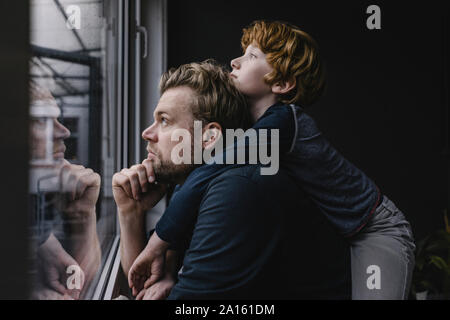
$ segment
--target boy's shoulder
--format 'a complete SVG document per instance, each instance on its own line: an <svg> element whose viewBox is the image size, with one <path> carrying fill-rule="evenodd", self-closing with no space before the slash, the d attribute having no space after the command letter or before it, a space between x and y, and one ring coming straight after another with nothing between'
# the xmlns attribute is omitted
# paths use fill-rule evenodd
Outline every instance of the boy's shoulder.
<svg viewBox="0 0 450 320"><path fill-rule="evenodd" d="M281 118L281 117L288 118L292 118L296 121L314 121L311 116L306 113L304 107L294 104L284 104L280 102L280 103L275 104L266 110L264 114L259 120L267 118L276 118L274 117Z"/></svg>
<svg viewBox="0 0 450 320"><path fill-rule="evenodd" d="M322 134L321 133L315 121L310 115L306 113L303 107L293 104L288 105L292 112L295 120L296 128L296 138L309 138L315 136Z"/></svg>
<svg viewBox="0 0 450 320"><path fill-rule="evenodd" d="M272 111L273 117L277 116L282 117L286 119L289 118L293 120L295 133L294 136L294 140L313 137L321 134L316 122L310 115L306 113L304 108L302 106L294 104L279 104L272 107Z"/></svg>
<svg viewBox="0 0 450 320"><path fill-rule="evenodd" d="M296 113L294 112L300 111L303 109L299 106L292 104L284 104L280 102L277 103L268 108L263 116L279 116L277 117L284 116L291 116Z"/></svg>
<svg viewBox="0 0 450 320"><path fill-rule="evenodd" d="M264 113L257 121L253 127L254 128L290 128L294 129L295 125L295 113L296 115L295 109L291 106L280 103L276 103L268 108Z"/></svg>

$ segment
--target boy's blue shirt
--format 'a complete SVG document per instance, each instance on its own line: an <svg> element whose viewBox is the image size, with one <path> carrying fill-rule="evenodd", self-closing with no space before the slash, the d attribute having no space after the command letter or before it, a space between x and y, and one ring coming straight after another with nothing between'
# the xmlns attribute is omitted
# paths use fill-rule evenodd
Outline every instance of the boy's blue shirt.
<svg viewBox="0 0 450 320"><path fill-rule="evenodd" d="M279 129L279 146L281 165L286 168L296 182L311 198L321 210L336 229L344 236L351 236L360 230L365 224L381 200L381 195L377 187L372 180L338 153L323 136L317 127L313 119L302 110L299 106L277 103L267 109L253 126L259 138L262 129L268 129L268 146L272 143L270 139L270 129ZM214 163L202 165L191 172L182 186L177 186L165 212L157 224L155 229L161 239L171 244L171 248L186 248L189 242L196 222L198 209L210 182L225 171L246 164L221 164ZM250 147L247 140L245 148ZM236 151L236 144L231 147Z"/></svg>

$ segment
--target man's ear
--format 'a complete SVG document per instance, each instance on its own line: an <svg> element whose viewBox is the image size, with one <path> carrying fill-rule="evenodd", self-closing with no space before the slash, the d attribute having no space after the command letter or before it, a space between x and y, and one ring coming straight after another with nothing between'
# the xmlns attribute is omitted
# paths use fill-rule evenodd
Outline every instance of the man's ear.
<svg viewBox="0 0 450 320"><path fill-rule="evenodd" d="M273 85L272 86L272 92L276 94L286 94L296 86L296 79L294 78L291 79L286 81L282 81L278 82Z"/></svg>
<svg viewBox="0 0 450 320"><path fill-rule="evenodd" d="M204 149L213 148L217 141L221 138L222 134L222 129L220 124L216 122L210 122L203 127L202 142L202 146Z"/></svg>

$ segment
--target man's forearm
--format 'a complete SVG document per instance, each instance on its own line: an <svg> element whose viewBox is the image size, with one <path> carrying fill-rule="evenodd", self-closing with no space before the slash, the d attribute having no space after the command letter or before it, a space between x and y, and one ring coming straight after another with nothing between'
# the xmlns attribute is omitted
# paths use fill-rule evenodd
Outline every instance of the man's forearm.
<svg viewBox="0 0 450 320"><path fill-rule="evenodd" d="M128 272L136 258L144 248L146 244L145 219L145 212L138 212L132 213L128 212L124 212L119 209L120 236L121 260L122 268L126 276L128 276Z"/></svg>
<svg viewBox="0 0 450 320"><path fill-rule="evenodd" d="M65 242L67 245L67 249L70 254L74 256L83 251L89 250L89 246L91 242L97 238L96 225L96 215L95 208L94 208L88 212L80 212L70 218L65 218L63 222L64 229L67 239Z"/></svg>
<svg viewBox="0 0 450 320"><path fill-rule="evenodd" d="M84 218L70 220L65 222L65 227L67 238L66 243L68 252L78 263L85 274L85 280L87 285L93 277L99 268L101 257L101 251L96 228L96 219L95 210L89 214L82 217Z"/></svg>
<svg viewBox="0 0 450 320"><path fill-rule="evenodd" d="M174 279L178 278L177 277L178 272L180 268L180 259L179 255L176 251L172 250L168 250L166 254L165 273L166 275L171 277Z"/></svg>

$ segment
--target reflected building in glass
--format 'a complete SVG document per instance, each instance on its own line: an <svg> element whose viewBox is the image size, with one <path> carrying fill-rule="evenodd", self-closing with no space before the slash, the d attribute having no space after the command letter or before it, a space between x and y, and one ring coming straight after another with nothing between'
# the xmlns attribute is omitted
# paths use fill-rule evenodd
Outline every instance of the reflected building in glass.
<svg viewBox="0 0 450 320"><path fill-rule="evenodd" d="M30 153L29 214L31 253L30 273L33 279L31 291L31 299L92 299L102 270L116 233L115 209L110 188L111 177L114 171L115 143L116 99L113 94L117 81L114 67L110 67L107 75L106 66L116 66L116 1L91 1L33 0L31 4L31 26L30 35L32 56L30 62Z"/></svg>

